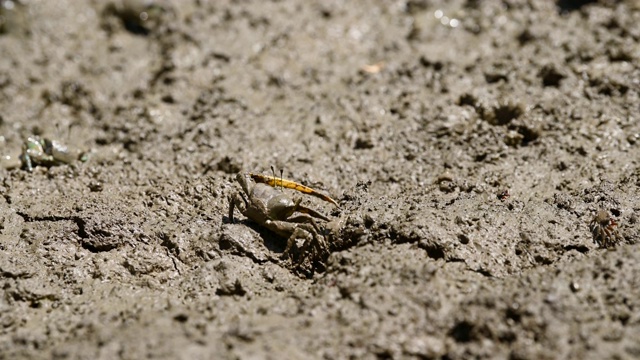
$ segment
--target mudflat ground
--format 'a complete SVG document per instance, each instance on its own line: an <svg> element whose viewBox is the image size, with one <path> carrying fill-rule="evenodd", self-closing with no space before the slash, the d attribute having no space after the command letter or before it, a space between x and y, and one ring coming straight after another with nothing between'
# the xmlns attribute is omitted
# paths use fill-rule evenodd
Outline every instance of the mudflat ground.
<svg viewBox="0 0 640 360"><path fill-rule="evenodd" d="M0 359L211 359L458 359L481 358L540 359L640 359L640 249L638 228L640 205L640 3L636 1L205 1L157 1L146 7L143 1L0 0L0 10L0 208ZM239 213L229 220L229 198L241 190L235 179L237 172L271 173L271 165L286 178L311 186L335 198L340 207L303 195L303 204L325 214L331 221L318 220L319 238L327 241L329 254L304 252L309 236L294 239L291 259L284 255L287 242ZM16 167L23 142L35 134L89 153L89 161L26 170Z"/></svg>

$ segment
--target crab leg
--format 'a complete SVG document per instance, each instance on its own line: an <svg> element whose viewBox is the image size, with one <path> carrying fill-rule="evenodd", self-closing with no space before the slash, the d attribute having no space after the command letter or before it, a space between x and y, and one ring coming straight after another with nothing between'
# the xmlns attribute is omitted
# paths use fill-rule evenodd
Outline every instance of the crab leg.
<svg viewBox="0 0 640 360"><path fill-rule="evenodd" d="M259 183L263 183L273 187L279 186L299 191L306 194L317 197L323 200L331 203L338 207L337 202L328 196L317 191L313 189L293 181L288 180L272 176L257 174L249 173L249 175L255 182Z"/></svg>
<svg viewBox="0 0 640 360"><path fill-rule="evenodd" d="M298 212L310 215L310 216L321 219L325 221L329 221L329 219L325 216L310 208L305 207L301 205L298 205L296 209ZM288 221L293 221L290 217Z"/></svg>

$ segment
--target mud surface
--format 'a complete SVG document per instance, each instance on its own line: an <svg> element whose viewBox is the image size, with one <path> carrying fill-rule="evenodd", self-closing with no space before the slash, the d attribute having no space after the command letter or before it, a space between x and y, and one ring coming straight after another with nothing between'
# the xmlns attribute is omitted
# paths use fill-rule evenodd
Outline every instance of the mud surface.
<svg viewBox="0 0 640 360"><path fill-rule="evenodd" d="M0 358L94 358L362 359L387 358L466 359L470 358L565 359L640 358L640 260L638 222L640 207L640 4L636 1L288 1L162 1L145 10L141 1L1 1L0 15L0 148L5 166L0 170ZM318 221L332 255L296 264L283 255L287 242L236 212L236 222L228 221L229 197L241 190L234 178L237 172L271 173L270 166L285 170L283 176L323 191L339 201L339 208L305 195L303 203L330 217L331 222ZM24 140L35 134L90 153L89 161L26 171L15 167ZM594 235L617 244L606 250L594 241ZM605 212L603 223L590 223L600 210ZM303 238L294 244L302 254Z"/></svg>

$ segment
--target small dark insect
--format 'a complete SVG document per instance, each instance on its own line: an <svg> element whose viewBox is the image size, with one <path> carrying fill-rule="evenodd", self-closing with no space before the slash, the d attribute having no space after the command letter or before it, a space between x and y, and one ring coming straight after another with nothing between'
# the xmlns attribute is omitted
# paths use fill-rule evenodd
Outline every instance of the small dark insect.
<svg viewBox="0 0 640 360"><path fill-rule="evenodd" d="M594 242L601 248L607 248L615 246L623 239L617 228L618 225L614 218L610 217L608 211L600 210L590 222L589 227L593 237Z"/></svg>
<svg viewBox="0 0 640 360"><path fill-rule="evenodd" d="M497 196L500 201L504 201L510 197L510 194L508 189L505 189L499 194Z"/></svg>

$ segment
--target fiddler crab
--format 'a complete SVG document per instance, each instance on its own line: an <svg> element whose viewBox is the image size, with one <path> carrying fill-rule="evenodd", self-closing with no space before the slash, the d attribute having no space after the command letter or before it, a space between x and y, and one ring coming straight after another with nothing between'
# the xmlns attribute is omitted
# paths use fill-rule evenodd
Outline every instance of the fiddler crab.
<svg viewBox="0 0 640 360"><path fill-rule="evenodd" d="M315 190L295 182L276 177L250 173L238 173L236 179L243 190L230 197L229 221L234 222L234 209L236 208L246 217L281 237L288 239L283 255L298 265L308 259L313 263L318 261L322 262L329 255L329 248L323 233L316 220L330 221L327 217L312 209L301 205L301 198L288 196L282 189L286 188L293 189L306 194L317 197L338 206L335 200ZM297 239L304 239L303 243L299 250L299 257L295 261L292 252L297 245Z"/></svg>
<svg viewBox="0 0 640 360"><path fill-rule="evenodd" d="M88 157L86 153L70 150L64 145L55 140L51 140L46 138L41 138L37 136L29 136L22 146L22 152L20 156L20 160L23 168L30 172L32 171L34 166L39 165L49 167L64 164L69 164L74 161L79 160L83 162L87 161Z"/></svg>
<svg viewBox="0 0 640 360"><path fill-rule="evenodd" d="M601 248L608 248L616 245L624 239L617 229L618 224L613 217L610 217L608 211L600 210L590 222L589 227L593 237L594 242Z"/></svg>

